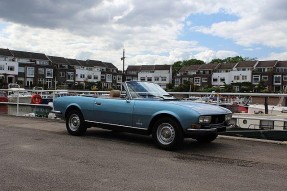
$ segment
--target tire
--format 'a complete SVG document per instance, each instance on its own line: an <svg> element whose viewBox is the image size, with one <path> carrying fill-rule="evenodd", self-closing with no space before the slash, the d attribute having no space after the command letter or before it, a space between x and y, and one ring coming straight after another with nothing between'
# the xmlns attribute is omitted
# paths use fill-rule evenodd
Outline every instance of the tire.
<svg viewBox="0 0 287 191"><path fill-rule="evenodd" d="M201 136L196 138L197 141L201 143L209 143L213 141L217 138L218 134L216 133L214 134L203 135Z"/></svg>
<svg viewBox="0 0 287 191"><path fill-rule="evenodd" d="M66 119L66 126L68 133L75 136L79 136L84 135L87 129L87 126L85 124L84 119L81 112L77 110L73 110L69 112Z"/></svg>
<svg viewBox="0 0 287 191"><path fill-rule="evenodd" d="M173 118L163 117L165 118L161 118L154 123L153 129L152 136L157 146L162 149L167 150L174 150L182 146L183 142L183 133L181 127L176 120L172 119Z"/></svg>

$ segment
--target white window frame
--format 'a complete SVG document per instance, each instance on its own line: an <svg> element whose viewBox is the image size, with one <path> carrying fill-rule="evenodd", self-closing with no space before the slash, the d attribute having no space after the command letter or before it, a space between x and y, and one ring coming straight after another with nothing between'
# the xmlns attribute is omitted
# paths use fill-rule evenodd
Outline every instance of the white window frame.
<svg viewBox="0 0 287 191"><path fill-rule="evenodd" d="M49 68L46 68L46 78L53 78L53 69Z"/></svg>
<svg viewBox="0 0 287 191"><path fill-rule="evenodd" d="M258 84L260 81L260 75L254 75L253 74L252 79L253 84ZM256 81L254 80L257 79Z"/></svg>
<svg viewBox="0 0 287 191"><path fill-rule="evenodd" d="M275 75L273 76L274 84L275 85L281 85L282 83L282 76L280 75ZM277 76L280 80L280 82L276 82L276 80Z"/></svg>
<svg viewBox="0 0 287 191"><path fill-rule="evenodd" d="M262 81L268 81L268 76L262 76Z"/></svg>
<svg viewBox="0 0 287 191"><path fill-rule="evenodd" d="M8 66L8 71L15 71L15 66Z"/></svg>
<svg viewBox="0 0 287 191"><path fill-rule="evenodd" d="M35 73L35 68L33 67L27 67L26 69L27 73L26 71L26 77L34 77ZM27 82L26 83L27 85Z"/></svg>
<svg viewBox="0 0 287 191"><path fill-rule="evenodd" d="M67 72L67 80L74 80L74 72Z"/></svg>
<svg viewBox="0 0 287 191"><path fill-rule="evenodd" d="M166 80L167 82L167 77L161 77L161 81L165 82Z"/></svg>

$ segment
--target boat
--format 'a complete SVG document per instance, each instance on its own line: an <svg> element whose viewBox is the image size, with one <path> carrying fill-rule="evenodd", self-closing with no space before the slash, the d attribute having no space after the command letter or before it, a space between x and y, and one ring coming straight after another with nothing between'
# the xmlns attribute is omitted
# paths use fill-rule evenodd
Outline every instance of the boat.
<svg viewBox="0 0 287 191"><path fill-rule="evenodd" d="M21 88L19 84L13 83L9 84L8 85L8 102L21 103L31 103L32 94L23 88Z"/></svg>
<svg viewBox="0 0 287 191"><path fill-rule="evenodd" d="M226 135L246 137L252 138L272 140L285 141L287 141L287 115L285 114L277 115L279 114L260 114L240 113L236 113L238 114L233 114L232 117L231 123L233 124L233 128L227 130L224 134Z"/></svg>

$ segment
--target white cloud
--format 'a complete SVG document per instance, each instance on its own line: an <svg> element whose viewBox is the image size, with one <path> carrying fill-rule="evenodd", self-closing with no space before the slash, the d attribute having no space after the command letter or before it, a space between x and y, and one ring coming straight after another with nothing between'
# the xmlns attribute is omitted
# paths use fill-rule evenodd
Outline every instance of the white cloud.
<svg viewBox="0 0 287 191"><path fill-rule="evenodd" d="M200 44L195 40L179 40L184 24L193 28L193 21L185 21L188 16L195 13L214 14L221 12L237 16L239 20L235 21L213 23L210 27L197 26L197 30L204 33L230 39L238 44L246 46L251 50L253 44L265 45L271 47L287 48L287 40L286 35L287 31L286 12L284 8L286 4L283 0L263 0L259 3L254 1L246 0L237 1L233 0L221 0L217 1L211 0L192 1L188 0L169 1L163 0L148 0L144 1L138 0L72 0L55 1L51 0L28 0L24 1L18 0L10 1L0 1L0 40L2 48L39 52L49 55L61 56L72 58L101 60L112 63L121 68L122 64L120 59L122 55L122 49L125 48L127 56L126 64L171 64L176 61L197 58L208 62L215 58L222 58L239 55L235 52L227 50L213 50ZM272 14L270 14L269 8L273 8Z"/></svg>
<svg viewBox="0 0 287 191"><path fill-rule="evenodd" d="M222 9L227 12L235 15L240 18L236 21L225 21L212 24L210 27L194 27L197 31L202 32L208 34L217 36L232 40L238 44L244 46L250 46L259 44L271 47L279 47L287 49L287 40L286 36L287 30L287 21L286 23L287 15L285 9L287 5L286 1L282 0L263 0L259 3L254 1L243 0L239 3L234 1L229 1L224 4L220 1L217 1L216 8L220 4ZM271 9L274 8L275 10Z"/></svg>
<svg viewBox="0 0 287 191"><path fill-rule="evenodd" d="M194 56L197 59L202 60L208 63L209 62L216 58L223 59L229 57L237 56L238 54L238 53L231 51L221 50L221 51L205 50L207 51L203 51L199 53Z"/></svg>
<svg viewBox="0 0 287 191"><path fill-rule="evenodd" d="M279 53L272 53L265 58L263 59L266 60L276 60L287 61L287 52L283 52Z"/></svg>

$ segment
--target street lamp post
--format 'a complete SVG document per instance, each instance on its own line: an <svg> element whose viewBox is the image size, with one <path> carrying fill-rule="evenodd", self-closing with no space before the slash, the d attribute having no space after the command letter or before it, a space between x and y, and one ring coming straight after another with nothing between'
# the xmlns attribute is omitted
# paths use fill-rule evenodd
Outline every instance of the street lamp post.
<svg viewBox="0 0 287 191"><path fill-rule="evenodd" d="M122 55L121 59L123 62L123 71L122 80L124 83L125 79L125 70L124 72L125 64L125 57L126 59L125 54L125 49L123 49L123 57Z"/></svg>

